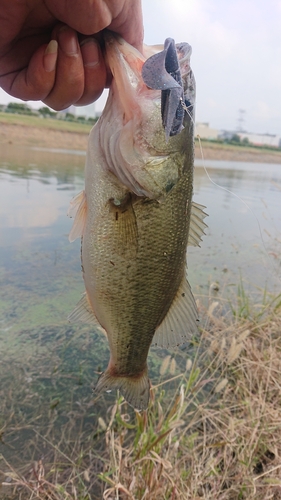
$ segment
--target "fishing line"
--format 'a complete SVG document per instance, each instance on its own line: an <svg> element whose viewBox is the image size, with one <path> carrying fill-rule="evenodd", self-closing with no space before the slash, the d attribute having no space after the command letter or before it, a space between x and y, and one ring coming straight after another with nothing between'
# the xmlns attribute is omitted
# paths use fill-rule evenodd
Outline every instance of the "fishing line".
<svg viewBox="0 0 281 500"><path fill-rule="evenodd" d="M212 184L228 193L233 196L237 198L238 200L244 204L244 205L250 212L254 217L257 223L262 244L265 251L266 255L269 260L270 264L272 267L272 272L274 271L276 274L278 279L281 283L280 271L273 260L273 259L268 252L262 232L261 226L258 218L255 213L249 205L238 195L227 188L216 183L211 177L208 172L205 164L205 160L200 135L197 133L196 138L198 139L201 157L202 157L203 167L208 179ZM181 100L181 104L183 108L186 112L190 118L196 131L196 125L192 114L182 99Z"/></svg>

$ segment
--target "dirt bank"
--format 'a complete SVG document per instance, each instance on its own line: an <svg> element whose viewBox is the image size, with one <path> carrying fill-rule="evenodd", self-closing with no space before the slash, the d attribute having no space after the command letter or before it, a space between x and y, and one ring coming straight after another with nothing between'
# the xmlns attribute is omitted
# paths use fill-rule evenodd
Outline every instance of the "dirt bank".
<svg viewBox="0 0 281 500"><path fill-rule="evenodd" d="M243 162L266 163L274 163L281 164L281 150L278 151L254 148L237 146L228 145L224 144L208 143L203 142L202 146L204 157L205 159L210 160L239 161ZM195 154L196 158L201 159L202 157L200 150L197 139L196 141Z"/></svg>
<svg viewBox="0 0 281 500"><path fill-rule="evenodd" d="M6 124L0 123L0 145L8 145L8 144L19 147L31 147L38 146L36 147L70 149L87 150L88 133L68 132L70 131L57 130L14 124Z"/></svg>

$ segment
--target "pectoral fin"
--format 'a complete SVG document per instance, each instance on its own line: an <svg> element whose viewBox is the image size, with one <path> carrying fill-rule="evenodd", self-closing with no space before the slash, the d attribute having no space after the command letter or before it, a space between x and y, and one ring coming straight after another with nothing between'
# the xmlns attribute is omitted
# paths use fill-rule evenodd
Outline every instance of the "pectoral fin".
<svg viewBox="0 0 281 500"><path fill-rule="evenodd" d="M122 200L118 200L110 199L110 210L113 218L112 235L112 239L114 239L115 245L115 250L118 254L120 252L130 260L136 257L138 242L138 237L136 217L134 212L131 193L127 193Z"/></svg>
<svg viewBox="0 0 281 500"><path fill-rule="evenodd" d="M184 277L172 304L169 311L160 325L157 329L153 339L153 344L166 348L175 347L191 341L192 337L198 335L198 321L199 323L197 308L190 286L185 277Z"/></svg>
<svg viewBox="0 0 281 500"><path fill-rule="evenodd" d="M87 208L85 191L83 190L71 200L69 209L67 215L70 217L75 217L73 225L69 235L69 241L72 242L79 237L81 237L83 234L86 218Z"/></svg>

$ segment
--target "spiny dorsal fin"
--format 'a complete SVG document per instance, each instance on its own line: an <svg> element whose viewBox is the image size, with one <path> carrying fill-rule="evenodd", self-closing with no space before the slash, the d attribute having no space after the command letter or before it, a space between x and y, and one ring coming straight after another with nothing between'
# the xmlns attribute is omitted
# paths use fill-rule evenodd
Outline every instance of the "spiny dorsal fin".
<svg viewBox="0 0 281 500"><path fill-rule="evenodd" d="M97 329L101 330L106 336L106 333L98 321L87 298L87 293L85 292L80 300L75 307L71 314L67 318L69 322L74 323L80 322L93 325Z"/></svg>
<svg viewBox="0 0 281 500"><path fill-rule="evenodd" d="M85 191L83 190L71 200L69 209L67 215L70 217L75 217L73 225L69 235L69 241L72 242L79 237L83 235L86 217L86 212L87 208Z"/></svg>
<svg viewBox="0 0 281 500"><path fill-rule="evenodd" d="M153 340L153 344L166 348L175 347L191 341L192 337L198 334L198 314L196 304L189 284L185 276L184 277L168 313L156 331Z"/></svg>
<svg viewBox="0 0 281 500"><path fill-rule="evenodd" d="M203 211L206 207L202 205L192 202L190 221L189 233L188 238L188 246L200 246L200 242L202 241L202 237L205 233L205 229L207 226L204 221L204 218L208 215Z"/></svg>

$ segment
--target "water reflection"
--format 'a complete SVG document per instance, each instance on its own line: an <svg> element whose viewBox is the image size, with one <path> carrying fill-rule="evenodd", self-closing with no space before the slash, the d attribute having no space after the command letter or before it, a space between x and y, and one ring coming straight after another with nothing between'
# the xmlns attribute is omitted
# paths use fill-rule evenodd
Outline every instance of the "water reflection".
<svg viewBox="0 0 281 500"><path fill-rule="evenodd" d="M207 288L211 279L221 281L221 271L227 269L232 281L237 283L241 274L251 287L267 285L273 292L281 287L277 277L280 272L280 264L278 247L281 236L281 214L280 205L281 183L281 166L274 164L256 164L250 163L205 161L207 173L198 159L195 171L194 199L207 207L208 217L208 230L200 249L189 248L189 275L193 286ZM83 188L84 155L71 154L62 150L20 149L16 150L5 147L1 153L0 188L1 205L0 218L0 247L2 259L6 261L15 254L16 249L23 249L25 244L32 253L32 247L44 253L59 246L68 247L65 254L78 262L77 245L68 245L66 237L73 223L65 216L72 197Z"/></svg>

